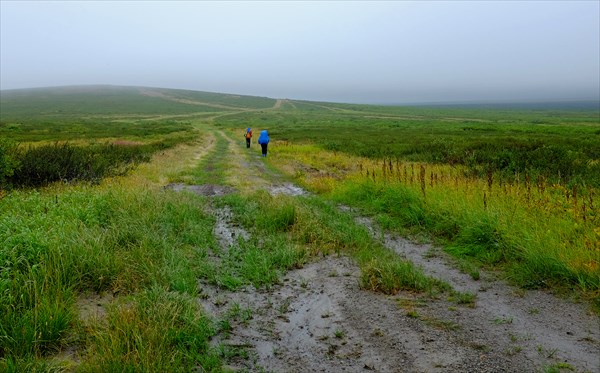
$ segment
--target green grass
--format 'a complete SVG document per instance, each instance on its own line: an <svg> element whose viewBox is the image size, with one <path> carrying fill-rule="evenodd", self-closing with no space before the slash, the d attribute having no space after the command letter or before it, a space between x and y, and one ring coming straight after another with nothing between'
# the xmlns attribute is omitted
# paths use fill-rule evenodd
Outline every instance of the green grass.
<svg viewBox="0 0 600 373"><path fill-rule="evenodd" d="M109 292L132 295L135 302L150 294L165 301L152 307L162 307L174 302L183 308L184 318L200 318L201 312L192 300L197 291L197 278L201 270L199 264L206 253L215 243L212 234L213 220L205 213L203 199L190 195L138 190L126 190L114 187L108 190L82 186L63 189L58 188L45 191L14 192L3 198L0 208L0 260L2 267L0 274L0 336L0 366L26 366L33 360L52 355L71 343L72 332L79 322L76 316L75 299L85 292ZM166 338L180 338L179 345L170 339L168 351L146 351L148 358L158 352L188 355L185 338L176 337L188 327L201 327L201 321L190 320L190 326L179 322L168 324L175 316L157 309L152 324L142 314L133 319L114 319L116 324L91 341L77 341L86 350L96 350L96 344L126 344L126 348L134 348L115 334L129 328L136 343L144 344L160 334L167 334ZM100 353L98 364L119 370L134 366L138 361L121 360L124 346L118 345L108 352ZM155 363L162 368L171 363L173 369L186 370L201 359L197 357L174 360L168 357ZM148 305L146 300L138 309L146 310ZM118 310L114 317L124 317ZM191 355L204 351L194 349ZM135 358L126 354L125 359Z"/></svg>
<svg viewBox="0 0 600 373"><path fill-rule="evenodd" d="M307 103L301 104L293 100L297 108L271 112L238 114L220 118L215 123L220 126L237 128L245 126L267 128L273 139L298 143L315 143L327 150L372 158L396 158L408 161L420 161L468 166L474 176L485 176L489 169L499 176L513 178L517 172L522 176L527 172L534 178L541 175L553 181L576 183L599 187L600 182L600 113L596 110L566 110L484 109L405 107L398 108L331 104L320 104L333 110Z"/></svg>
<svg viewBox="0 0 600 373"><path fill-rule="evenodd" d="M34 120L58 118L76 118L97 115L147 115L188 114L206 111L211 112L224 110L207 106L187 104L141 94L142 89L133 87L103 86L81 86L79 87L47 88L3 91L1 95L2 121L30 122ZM162 92L167 90L156 90Z"/></svg>
<svg viewBox="0 0 600 373"><path fill-rule="evenodd" d="M216 128L268 128L273 141L266 166L277 168L284 159L284 142L317 144L305 148L321 157L314 165L302 151L289 150L296 177L310 185L315 172L323 179L319 196L302 197L272 196L263 191L248 195L235 194L211 200L188 193L179 194L144 185L124 185L113 179L97 185L57 184L39 189L0 191L0 371L163 371L220 370L227 359L248 356L244 349L208 346L211 336L226 334L251 317L251 310L233 307L220 320L210 320L198 303L198 278L232 291L247 285L266 288L279 282L282 274L322 255L346 255L354 259L361 269L360 286L389 295L402 291L423 293L425 297L443 293L455 303L474 307L475 295L452 291L448 285L430 277L383 246L348 214L337 210L336 202L358 207L384 228L436 240L461 259L461 268L476 279L480 267L502 268L509 279L526 288L578 288L586 294L598 295L597 255L580 250L597 241L590 227L597 218L593 198L600 183L600 122L597 110L477 108L406 108L286 101L280 110L272 110L274 99L177 90L152 89L170 99L145 96L136 88L112 87L2 91L0 97L0 183L12 178L22 160L14 154L16 143L44 149L44 144L67 140L84 153L126 139L149 155L201 135L200 129L214 133L215 146L192 170L174 178L192 184L225 184L228 166L229 141L205 121L213 117ZM393 162L415 160L465 167L469 194L461 195L452 188L437 190L427 184L427 195L415 184L383 182L377 165L378 178L344 178L352 171L340 161L355 155ZM532 209L532 204L552 201L513 199L488 194L487 207L481 206L481 194L472 187L491 172L494 180L535 180L542 175L547 186L560 182L549 198L556 198L564 214ZM210 207L230 206L235 220L251 234L230 248L220 248L212 234L215 221L209 211ZM114 294L116 299L107 306L107 315L98 320L80 318L78 302L90 294ZM579 192L579 210L584 200L588 210L571 212L575 189ZM59 357L61 352L76 350L82 361ZM433 325L450 330L454 325L433 320Z"/></svg>
<svg viewBox="0 0 600 373"><path fill-rule="evenodd" d="M483 209L468 208L459 203L454 208L452 197L440 190L438 195L430 191L426 200L416 189L401 184L377 183L367 179L361 182L351 180L343 182L338 182L330 197L339 202L360 208L367 213L377 216L384 227L415 235L425 232L442 244L446 246L446 251L460 258L471 260L463 265L472 276L479 277L472 263L482 266L504 268L508 278L518 285L528 288L578 287L592 295L600 289L600 276L597 271L588 271L568 265L564 258L561 241L551 241L552 231L544 231L545 239L533 238L533 228L530 224L516 226L511 223L511 217L502 215L504 211L489 213ZM561 217L555 217L557 224L565 224ZM590 260L594 261L594 253L588 253Z"/></svg>
<svg viewBox="0 0 600 373"><path fill-rule="evenodd" d="M95 119L71 119L63 117L56 118L44 118L32 120L28 122L13 123L0 120L0 135L4 138L19 142L54 141L74 141L91 142L107 138L111 139L115 138L133 141L149 141L168 138L174 139L191 136L192 127L189 121L163 120L156 120L152 121L131 119L126 120L101 118Z"/></svg>
<svg viewBox="0 0 600 373"><path fill-rule="evenodd" d="M189 295L171 291L158 287L152 287L119 304L114 305L109 312L106 323L93 325L87 332L86 341L88 348L88 355L85 360L78 368L83 371L161 371L186 372L198 366L208 372L220 368L220 359L209 348L208 341L215 333L211 321L204 316L195 298Z"/></svg>
<svg viewBox="0 0 600 373"><path fill-rule="evenodd" d="M176 116L203 117L216 113L252 109L266 109L274 106L275 100L266 98L179 90L109 86L82 86L78 87L48 88L0 91L0 137L20 142L89 140L115 137L136 141L163 138L168 135L175 136L179 134L189 137L193 127L187 118L180 119ZM144 90L167 96L172 99L143 95Z"/></svg>
<svg viewBox="0 0 600 373"><path fill-rule="evenodd" d="M361 284L363 288L388 294L392 294L402 290L425 292L432 294L449 290L449 285L429 277L410 263L402 259L372 239L366 229L353 221L352 217L339 211L331 205L316 197L296 198L283 196L273 197L266 192L262 191L250 196L229 196L224 198L224 202L229 205L240 223L252 232L255 237L279 237L281 244L277 244L267 240L269 249L262 260L268 261L270 257L288 257L280 253L280 245L287 245L292 250L300 250L294 260L279 262L279 268L289 269L300 265L309 258L321 254L340 254L352 256L361 267ZM233 262L239 266L247 260L239 259Z"/></svg>
<svg viewBox="0 0 600 373"><path fill-rule="evenodd" d="M178 178L176 177L174 181L184 181L189 184L194 184L198 185L207 184L219 184L223 185L225 182L225 173L228 167L227 163L228 145L228 141L219 132L213 131L216 142L213 149L203 158L191 172L186 172Z"/></svg>

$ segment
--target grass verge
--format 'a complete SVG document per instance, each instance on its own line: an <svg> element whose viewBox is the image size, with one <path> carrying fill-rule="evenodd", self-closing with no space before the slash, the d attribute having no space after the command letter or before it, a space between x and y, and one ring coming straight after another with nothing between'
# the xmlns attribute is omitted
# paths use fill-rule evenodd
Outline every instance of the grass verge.
<svg viewBox="0 0 600 373"><path fill-rule="evenodd" d="M547 185L543 180L522 184L517 180L513 183L500 183L492 176L487 179L475 179L465 176L459 168L387 161L375 162L362 158L354 158L320 150L313 146L280 146L271 160L312 190L336 202L361 208L365 213L376 217L382 228L399 231L403 234L434 239L450 253L463 261L463 265L474 278L479 276L472 266L500 268L513 283L525 288L580 289L579 294L591 300L596 310L600 309L600 253L597 249L600 238L600 232L597 228L599 215L593 199L594 189L583 191L556 185Z"/></svg>
<svg viewBox="0 0 600 373"><path fill-rule="evenodd" d="M109 187L73 186L56 185L41 191L14 191L3 198L0 207L0 295L0 370L25 371L32 369L58 369L75 363L69 359L58 361L53 357L65 350L74 349L83 357L82 367L93 371L98 365L111 370L127 371L139 363L147 364L147 370L187 371L205 363L210 367L218 365L203 346L210 334L210 328L193 298L197 291L197 279L202 259L210 248L215 245L212 230L215 221L205 212L203 199L193 195L164 192L154 189L139 189L113 184ZM82 325L76 300L85 294L103 292L133 297L128 301L114 306L105 320L96 320L95 324L85 325L93 337L85 338L76 332ZM187 340L192 333L196 339Z"/></svg>

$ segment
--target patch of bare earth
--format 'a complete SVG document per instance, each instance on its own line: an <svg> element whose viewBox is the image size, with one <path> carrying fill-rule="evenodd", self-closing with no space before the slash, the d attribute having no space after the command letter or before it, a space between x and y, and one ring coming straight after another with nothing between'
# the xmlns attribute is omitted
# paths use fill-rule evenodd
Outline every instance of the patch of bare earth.
<svg viewBox="0 0 600 373"><path fill-rule="evenodd" d="M105 293L101 295L97 294L91 294L83 295L79 297L76 304L79 312L79 319L84 322L91 320L104 320L107 314L107 306L115 299L111 293Z"/></svg>
<svg viewBox="0 0 600 373"><path fill-rule="evenodd" d="M346 257L328 257L288 273L280 284L267 291L250 287L235 293L204 285L202 289L207 296L202 302L206 310L218 318L235 304L242 309L252 309L252 319L246 324L236 325L228 336L219 340L221 344L232 347L244 347L249 349L251 358L234 360L230 368L282 372L361 372L370 370L381 372L440 372L453 371L486 372L534 370L534 365L523 356L517 356L489 347L483 341L464 339L466 332L455 328L448 319L430 316L426 321L408 315L399 305L400 300L415 299L411 293L388 297L363 290L358 285L359 269Z"/></svg>
<svg viewBox="0 0 600 373"><path fill-rule="evenodd" d="M533 371L542 367L560 363L566 363L577 371L588 372L600 372L600 321L587 304L559 298L545 291L528 291L514 288L490 273L482 273L481 278L477 281L456 269L448 255L437 248L427 245L419 245L402 238L387 233L383 235L383 244L423 269L426 274L445 281L458 291L471 293L477 295L475 308L449 307L449 303L441 300L431 302L416 311L425 319L440 319L447 320L459 327L453 332L459 344L470 345L482 351L482 357L500 353L514 366L520 371ZM371 219L357 218L358 222L368 227L374 236L381 237L381 231L375 227Z"/></svg>
<svg viewBox="0 0 600 373"><path fill-rule="evenodd" d="M186 191L192 192L199 195L206 196L221 196L235 192L232 188L227 186L215 184L189 185L181 183L171 183L164 186L164 190L172 190L177 192Z"/></svg>
<svg viewBox="0 0 600 373"><path fill-rule="evenodd" d="M103 323L107 315L107 307L114 301L114 297L112 293L105 293L101 294L93 293L81 294L77 299L75 304L78 314L79 321L84 325L88 325L96 323ZM75 370L75 368L81 361L81 356L83 347L77 343L71 342L71 336L67 336L65 340L68 341L57 354L52 357L52 359L67 370ZM72 337L76 340L78 338Z"/></svg>

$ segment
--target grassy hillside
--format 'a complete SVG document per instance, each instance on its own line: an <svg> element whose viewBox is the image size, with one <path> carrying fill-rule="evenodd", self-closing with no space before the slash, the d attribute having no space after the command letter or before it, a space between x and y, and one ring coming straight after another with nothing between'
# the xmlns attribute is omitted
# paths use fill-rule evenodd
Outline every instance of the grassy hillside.
<svg viewBox="0 0 600 373"><path fill-rule="evenodd" d="M26 122L42 120L77 118L82 116L105 115L109 116L130 115L185 114L216 111L214 105L223 105L218 111L227 110L226 106L231 106L229 110L240 108L265 108L273 106L274 100L266 98L179 90L132 87L106 86L74 86L69 87L10 90L2 91L0 95L1 121L6 122L11 121ZM187 99L188 102L176 101Z"/></svg>
<svg viewBox="0 0 600 373"><path fill-rule="evenodd" d="M30 89L1 91L0 96L0 137L21 142L86 140L118 137L124 139L139 141L153 136L157 138L173 133L191 131L190 122L186 118L197 116L209 116L218 113L268 108L274 106L275 100L266 98L168 89L107 86L77 86L71 87Z"/></svg>

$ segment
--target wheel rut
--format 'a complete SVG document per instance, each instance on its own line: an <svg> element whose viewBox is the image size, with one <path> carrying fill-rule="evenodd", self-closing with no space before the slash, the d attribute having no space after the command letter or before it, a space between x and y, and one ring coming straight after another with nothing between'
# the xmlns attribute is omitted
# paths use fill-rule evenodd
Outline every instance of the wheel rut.
<svg viewBox="0 0 600 373"><path fill-rule="evenodd" d="M231 359L229 369L238 370L285 372L291 371L324 372L344 371L349 372L438 372L457 371L480 372L532 372L555 366L567 366L578 372L600 372L600 337L598 318L583 305L540 291L523 291L509 286L493 274L484 273L478 281L459 271L448 256L439 249L428 245L419 245L380 230L369 218L360 216L360 212L349 208L343 208L387 247L423 269L426 274L448 282L457 291L474 294L476 298L474 307L459 305L449 299L447 294L438 297L404 292L388 296L363 290L360 286L360 270L351 259L341 256L320 257L298 269L287 272L278 284L268 289L259 289L249 286L234 292L201 282L199 286L203 295L198 301L215 320L221 318L233 307L251 310L252 318L234 325L231 332L215 339L215 344L247 349L249 357ZM246 149L241 134L239 142L229 138L229 165L228 182L241 192L251 192L264 188L272 194L307 195L306 191L286 181L284 177L268 167L255 149ZM230 209L216 211L218 241L224 250L252 236L236 224Z"/></svg>

